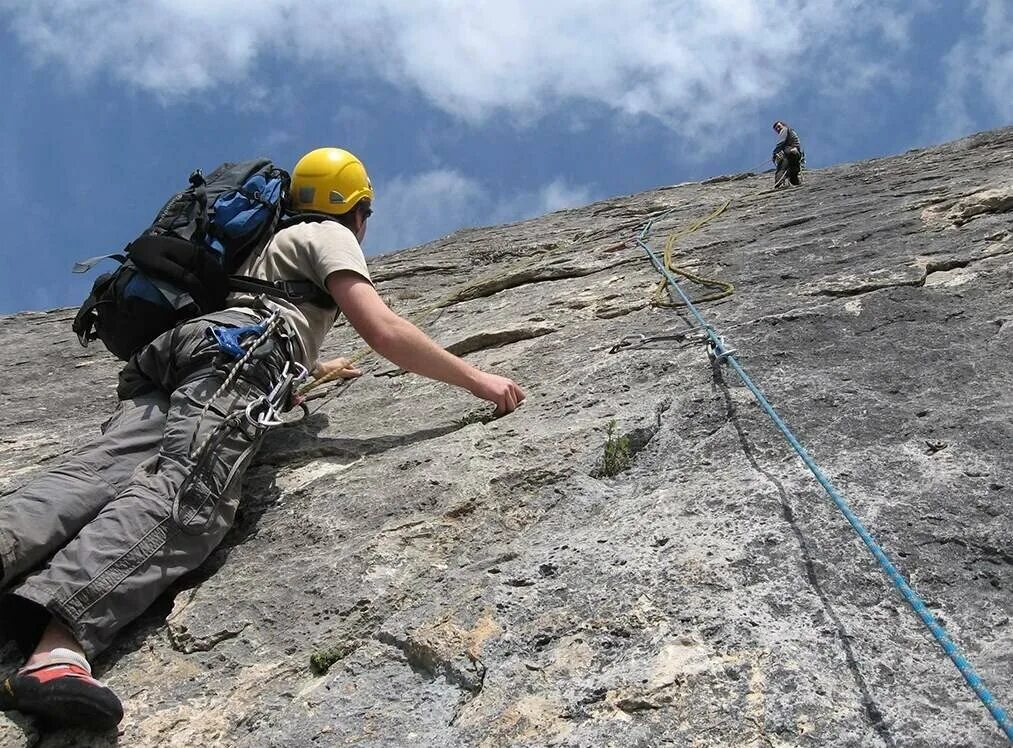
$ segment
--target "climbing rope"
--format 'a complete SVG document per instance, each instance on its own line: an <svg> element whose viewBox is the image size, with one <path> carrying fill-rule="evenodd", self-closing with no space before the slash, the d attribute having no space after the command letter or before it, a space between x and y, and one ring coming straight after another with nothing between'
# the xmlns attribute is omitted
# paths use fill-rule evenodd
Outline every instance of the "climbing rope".
<svg viewBox="0 0 1013 748"><path fill-rule="evenodd" d="M675 241L696 231L726 210L732 200L728 199L710 214L684 230L672 234L668 239L665 250L665 267L670 271L694 282L718 290L695 301L701 303L722 299L734 293L734 285L726 281L702 276L672 263ZM500 270L485 275L449 292L432 304L412 313L407 318L416 325L432 312L460 302L476 298L475 293L503 276L530 266L530 260L512 265L504 271ZM336 371L304 383L296 392L297 396L304 397L314 390L341 377L340 371ZM656 306L669 307L680 305L681 303L663 299L666 285L663 280L654 291L653 302ZM362 347L346 358L350 365L361 361L374 352L370 347ZM542 262L546 257L568 250L568 245L554 247L537 258ZM610 251L624 247L627 242L619 242L604 249Z"/></svg>
<svg viewBox="0 0 1013 748"><path fill-rule="evenodd" d="M906 581L848 505L845 500L776 412L736 359L734 349L728 348L724 340L705 319L682 289L677 280L645 241L654 222L671 213L667 211L645 223L635 243L644 250L657 270L664 276L666 284L677 293L709 339L711 356L716 361L726 363L732 367L763 409L823 487L887 575L957 668L967 683L988 710L1008 739L1013 743L1013 723L977 674L970 663L922 600Z"/></svg>
<svg viewBox="0 0 1013 748"><path fill-rule="evenodd" d="M676 266L672 262L673 251L676 241L695 232L710 221L719 216L726 210L732 200L728 199L710 214L694 223L687 228L670 234L666 242L664 252L664 267L671 272L698 284L717 289L714 293L695 299L696 303L700 303L718 300L734 294L734 284L718 279L708 278L694 273L685 268ZM681 302L663 299L667 286L667 282L663 278L656 288L654 294L654 302L656 306L667 307L680 306Z"/></svg>

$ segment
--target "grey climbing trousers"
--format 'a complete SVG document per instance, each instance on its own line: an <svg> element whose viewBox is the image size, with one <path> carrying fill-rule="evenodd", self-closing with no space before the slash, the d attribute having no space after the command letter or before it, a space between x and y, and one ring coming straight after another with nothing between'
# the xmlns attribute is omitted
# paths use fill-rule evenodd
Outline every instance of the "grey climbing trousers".
<svg viewBox="0 0 1013 748"><path fill-rule="evenodd" d="M68 627L91 658L109 646L117 632L140 614L181 575L198 567L221 541L236 518L242 478L262 440L264 429L251 427L245 416L247 405L271 390L289 358L284 337L276 334L259 346L235 383L215 398L233 360L222 354L208 331L215 324L240 328L257 322L249 314L227 309L183 324L144 347L120 373L119 405L97 438L72 454L62 465L36 478L0 502L0 560L3 564L0 604L0 627L26 651L31 651L51 615ZM211 438L203 453L193 454L209 434ZM212 405L201 419L205 403L213 397Z"/></svg>

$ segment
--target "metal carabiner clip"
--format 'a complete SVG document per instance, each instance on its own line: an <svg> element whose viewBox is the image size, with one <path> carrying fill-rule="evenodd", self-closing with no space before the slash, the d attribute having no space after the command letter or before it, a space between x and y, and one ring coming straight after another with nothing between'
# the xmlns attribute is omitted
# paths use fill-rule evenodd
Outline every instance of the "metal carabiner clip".
<svg viewBox="0 0 1013 748"><path fill-rule="evenodd" d="M280 418L277 412L268 400L266 396L262 396L248 404L245 410L245 414L249 423L256 428L268 428L281 425L285 422ZM260 415L254 415L254 410L262 405L264 409Z"/></svg>
<svg viewBox="0 0 1013 748"><path fill-rule="evenodd" d="M282 425L286 422L281 417L282 409L289 404L287 400L294 384L304 380L310 375L307 368L298 362L286 362L278 381L269 393L260 397L248 404L245 413L249 422L256 427L265 428ZM263 407L263 411L255 416L255 412L258 407ZM291 373L294 366L296 373Z"/></svg>
<svg viewBox="0 0 1013 748"><path fill-rule="evenodd" d="M642 334L632 334L624 337L609 349L609 353L613 354L625 349L640 345L641 345L646 341L646 337Z"/></svg>

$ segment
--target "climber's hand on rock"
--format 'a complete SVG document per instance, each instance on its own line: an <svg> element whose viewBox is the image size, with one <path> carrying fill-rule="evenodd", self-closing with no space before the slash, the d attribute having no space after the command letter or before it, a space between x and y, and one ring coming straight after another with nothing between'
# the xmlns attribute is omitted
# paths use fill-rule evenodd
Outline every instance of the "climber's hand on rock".
<svg viewBox="0 0 1013 748"><path fill-rule="evenodd" d="M525 398L525 392L511 379L493 374L479 371L472 385L468 387L469 391L477 397L490 401L496 405L496 416L503 415L514 411Z"/></svg>
<svg viewBox="0 0 1013 748"><path fill-rule="evenodd" d="M336 378L351 379L360 376L362 371L354 367L348 358L339 357L325 362L318 362L311 373L314 379L318 380L325 378L332 379Z"/></svg>

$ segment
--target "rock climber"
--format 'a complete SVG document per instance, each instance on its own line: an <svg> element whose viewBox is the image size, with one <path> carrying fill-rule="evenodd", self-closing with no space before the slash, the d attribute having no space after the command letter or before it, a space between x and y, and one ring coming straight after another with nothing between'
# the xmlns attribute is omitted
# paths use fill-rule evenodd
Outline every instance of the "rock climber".
<svg viewBox="0 0 1013 748"><path fill-rule="evenodd" d="M779 139L772 152L772 160L776 168L774 185L776 189L783 186L786 178L793 186L801 184L801 170L805 161L805 155L797 132L786 123L779 120L774 122L773 129Z"/></svg>
<svg viewBox="0 0 1013 748"><path fill-rule="evenodd" d="M68 456L61 466L39 476L0 501L0 629L26 653L26 663L0 685L0 706L37 716L44 723L110 730L124 714L119 696L92 675L90 662L110 645L117 633L153 603L174 581L198 567L224 538L237 515L242 477L283 399L288 403L288 372L304 366L318 378L334 372L347 379L360 374L346 359L317 363L319 348L340 313L372 349L399 367L464 389L495 404L498 415L512 412L526 396L513 380L478 369L445 350L386 305L373 286L361 246L372 211L374 191L362 161L340 148L319 148L304 155L292 172L291 209L313 213L318 219L283 228L240 268L240 274L266 280L308 280L325 290L334 304L298 303L242 293L230 294L226 309L184 322L134 353L118 378L118 406L97 437ZM247 326L253 330L244 340L248 355L230 359L221 340Z"/></svg>

